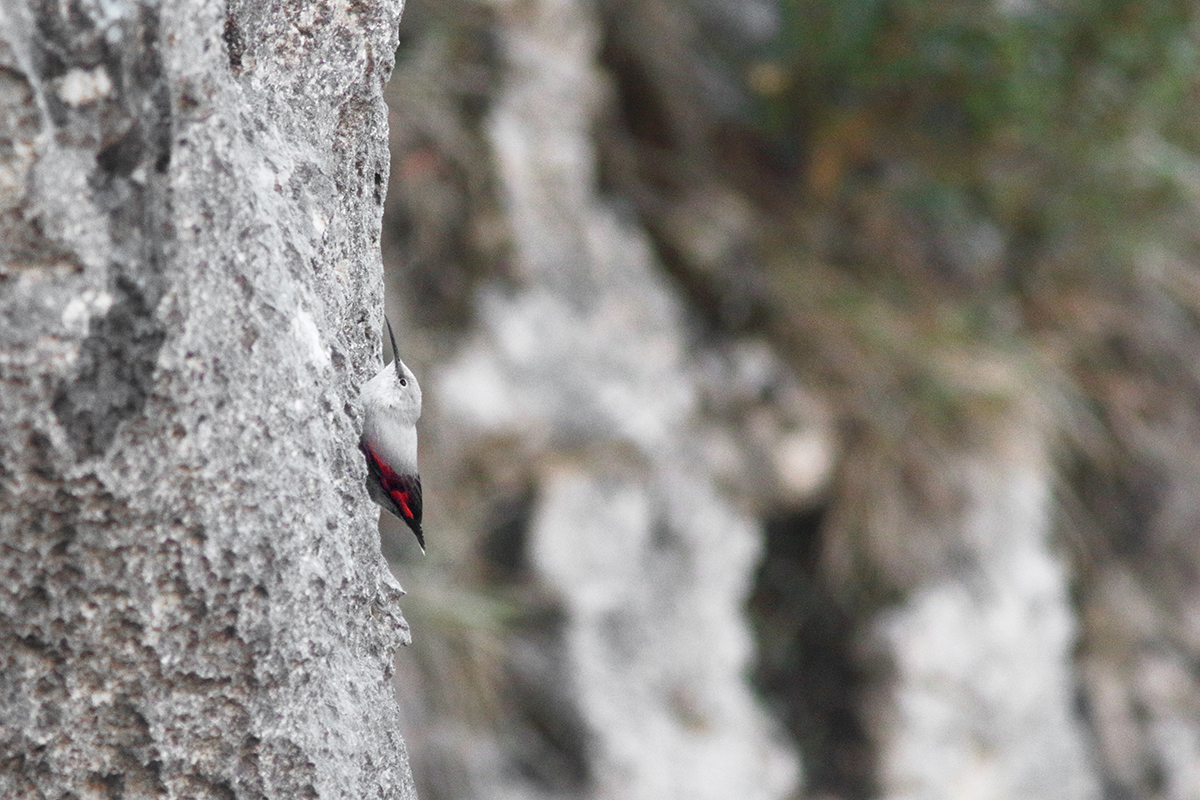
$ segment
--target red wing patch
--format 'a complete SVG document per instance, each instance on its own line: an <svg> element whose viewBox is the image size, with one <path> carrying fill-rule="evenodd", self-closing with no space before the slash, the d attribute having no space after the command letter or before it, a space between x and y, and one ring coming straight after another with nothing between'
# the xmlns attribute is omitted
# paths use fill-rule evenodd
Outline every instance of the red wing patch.
<svg viewBox="0 0 1200 800"><path fill-rule="evenodd" d="M399 480L405 488L391 488L390 495L400 508L403 518L407 521L414 521L419 523L421 518L421 499L419 477L397 476Z"/></svg>
<svg viewBox="0 0 1200 800"><path fill-rule="evenodd" d="M421 529L422 511L422 489L419 475L403 475L396 472L387 464L380 459L366 443L362 442L360 446L365 456L369 470L368 485L372 498L386 509L406 522L413 531L424 551L423 533Z"/></svg>
<svg viewBox="0 0 1200 800"><path fill-rule="evenodd" d="M408 492L397 490L392 490L390 495L400 508L403 515L406 519L411 519L415 517L408 502L409 495Z"/></svg>

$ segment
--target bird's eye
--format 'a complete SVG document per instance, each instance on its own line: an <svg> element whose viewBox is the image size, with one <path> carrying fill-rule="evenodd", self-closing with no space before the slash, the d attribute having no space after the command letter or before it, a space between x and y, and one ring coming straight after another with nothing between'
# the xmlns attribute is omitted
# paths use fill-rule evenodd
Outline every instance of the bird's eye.
<svg viewBox="0 0 1200 800"><path fill-rule="evenodd" d="M407 381L405 378L401 378L400 377L399 382L401 386L407 386Z"/></svg>

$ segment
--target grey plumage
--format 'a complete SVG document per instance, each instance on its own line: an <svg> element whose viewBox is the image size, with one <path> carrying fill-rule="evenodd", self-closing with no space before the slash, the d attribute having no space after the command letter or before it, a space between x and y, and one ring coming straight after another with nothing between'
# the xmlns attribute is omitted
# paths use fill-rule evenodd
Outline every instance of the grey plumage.
<svg viewBox="0 0 1200 800"><path fill-rule="evenodd" d="M371 498L383 508L406 522L413 531L424 552L424 540L421 526L422 512L421 486L417 462L417 438L416 423L422 412L422 398L420 386L414 375L399 357L390 321L386 321L394 355L392 362L384 367L362 388L363 428L360 445L368 464L367 488Z"/></svg>

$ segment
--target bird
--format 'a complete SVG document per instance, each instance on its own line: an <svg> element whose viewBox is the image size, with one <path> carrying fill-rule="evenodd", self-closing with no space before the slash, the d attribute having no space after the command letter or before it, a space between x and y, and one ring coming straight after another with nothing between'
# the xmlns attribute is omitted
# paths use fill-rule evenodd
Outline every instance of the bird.
<svg viewBox="0 0 1200 800"><path fill-rule="evenodd" d="M422 528L422 490L417 461L417 435L416 424L422 411L422 393L415 376L400 358L390 320L385 317L394 359L362 387L361 396L363 412L363 428L359 443L366 460L368 470L367 487L370 497L380 506L405 522L415 535L424 555L425 543Z"/></svg>

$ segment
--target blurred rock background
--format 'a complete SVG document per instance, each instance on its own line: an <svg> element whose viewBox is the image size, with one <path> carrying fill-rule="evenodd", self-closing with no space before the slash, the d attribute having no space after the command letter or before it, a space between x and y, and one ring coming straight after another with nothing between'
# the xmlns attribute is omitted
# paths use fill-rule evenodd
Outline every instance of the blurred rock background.
<svg viewBox="0 0 1200 800"><path fill-rule="evenodd" d="M1197 14L1191 3L861 0L410 0L390 95L393 161L384 242L392 318L427 395L421 450L431 554L424 559L390 517L383 522L385 547L404 586L414 643L396 656L414 772L425 800L481 798L1105 798L1200 799L1200 271L1200 111Z"/></svg>

